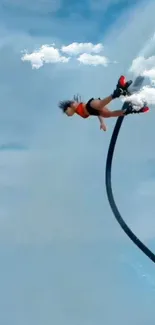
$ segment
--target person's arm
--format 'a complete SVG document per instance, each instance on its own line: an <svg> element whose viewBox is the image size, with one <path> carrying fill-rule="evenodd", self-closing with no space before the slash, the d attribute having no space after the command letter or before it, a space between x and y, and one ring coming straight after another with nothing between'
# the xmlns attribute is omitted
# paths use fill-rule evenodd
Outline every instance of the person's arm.
<svg viewBox="0 0 155 325"><path fill-rule="evenodd" d="M104 121L104 118L103 117L99 115L98 118L100 122L100 129L103 129L105 132L107 130L106 125Z"/></svg>

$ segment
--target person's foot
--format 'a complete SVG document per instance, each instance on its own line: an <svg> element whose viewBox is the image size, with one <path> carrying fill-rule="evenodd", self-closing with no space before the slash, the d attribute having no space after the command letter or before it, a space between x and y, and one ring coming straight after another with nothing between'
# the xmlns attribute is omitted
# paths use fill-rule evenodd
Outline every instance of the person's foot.
<svg viewBox="0 0 155 325"><path fill-rule="evenodd" d="M138 107L138 105L136 109L135 107L131 102L127 102L122 106L124 106L123 111L124 111L124 115L132 114L145 113L149 111L150 110L148 106L145 103L142 107Z"/></svg>
<svg viewBox="0 0 155 325"><path fill-rule="evenodd" d="M117 84L117 88L120 88L127 93L131 94L128 92L129 85L130 86L132 84L132 80L126 81L126 80L125 76L122 75L119 79Z"/></svg>
<svg viewBox="0 0 155 325"><path fill-rule="evenodd" d="M130 81L126 81L126 78L123 76L121 76L118 81L116 88L113 93L112 95L113 99L118 98L121 96L126 96L131 94L129 92L128 89L132 82L130 79Z"/></svg>

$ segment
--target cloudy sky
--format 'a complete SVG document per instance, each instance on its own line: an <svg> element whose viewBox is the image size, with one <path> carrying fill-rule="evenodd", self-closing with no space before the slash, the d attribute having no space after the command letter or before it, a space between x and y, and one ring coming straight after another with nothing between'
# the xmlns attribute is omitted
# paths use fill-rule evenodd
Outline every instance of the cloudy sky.
<svg viewBox="0 0 155 325"><path fill-rule="evenodd" d="M108 132L100 131L99 124L95 117L85 121L76 116L69 119L63 115L57 106L59 100L72 97L75 93L80 93L84 101L97 96L103 97L111 94L121 73L133 78L136 73L143 72L148 78L147 82L154 82L155 53L155 23L154 19L155 5L154 0L85 0L81 1L67 0L2 0L0 4L0 89L1 107L0 130L0 251L1 268L0 289L0 323L7 325L114 325L138 325L155 325L155 288L154 265L124 234L115 220L108 203L105 188L105 168L106 156L111 135L116 119L107 120ZM154 144L155 98L153 89L151 93L151 111L147 114L126 117L117 146L113 169L113 186L116 199L120 211L131 228L149 248L155 251L155 159ZM117 100L109 106L113 109L121 108L122 100Z"/></svg>

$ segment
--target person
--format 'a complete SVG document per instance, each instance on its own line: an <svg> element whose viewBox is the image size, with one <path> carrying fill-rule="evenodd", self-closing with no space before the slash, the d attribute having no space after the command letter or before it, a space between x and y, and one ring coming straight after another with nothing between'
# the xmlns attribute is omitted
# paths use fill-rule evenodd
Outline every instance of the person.
<svg viewBox="0 0 155 325"><path fill-rule="evenodd" d="M104 119L105 118L118 117L123 116L134 113L146 112L150 109L144 104L144 106L137 110L133 107L131 102L127 102L123 105L123 109L111 111L107 106L111 101L121 96L125 96L130 95L128 89L132 82L131 80L127 82L125 76L121 76L118 81L117 84L116 88L111 95L103 99L97 98L99 99L95 99L93 98L89 99L87 103L81 102L81 99L79 102L79 98L78 96L74 96L73 100L67 100L61 101L59 102L59 106L66 115L70 117L74 115L75 114L77 114L83 118L87 118L91 116L97 116L99 120L100 124L100 129L106 131L107 129Z"/></svg>

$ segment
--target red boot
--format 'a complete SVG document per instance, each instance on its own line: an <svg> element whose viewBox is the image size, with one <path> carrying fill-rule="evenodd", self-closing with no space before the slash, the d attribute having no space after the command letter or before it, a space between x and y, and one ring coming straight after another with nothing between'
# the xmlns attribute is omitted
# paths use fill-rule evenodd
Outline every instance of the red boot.
<svg viewBox="0 0 155 325"><path fill-rule="evenodd" d="M128 81L127 82L125 76L122 75L119 79L117 84L117 88L122 88L120 89L125 90L129 95L128 89L131 84L132 84L132 80Z"/></svg>

